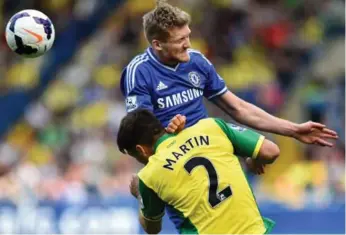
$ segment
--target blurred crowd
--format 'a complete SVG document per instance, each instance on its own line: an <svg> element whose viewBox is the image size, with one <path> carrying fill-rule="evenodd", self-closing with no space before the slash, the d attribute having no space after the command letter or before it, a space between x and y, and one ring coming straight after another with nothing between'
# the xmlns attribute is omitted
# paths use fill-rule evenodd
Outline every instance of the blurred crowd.
<svg viewBox="0 0 346 235"><path fill-rule="evenodd" d="M280 168L268 168L269 178L251 178L261 200L276 200L296 207L311 205L326 205L337 200L344 200L345 186L345 149L344 140L345 126L344 55L324 61L325 55L340 37L344 41L344 1L336 0L169 0L171 4L181 7L192 15L192 47L202 52L212 61L232 92L273 114L299 122L310 120L326 123L337 131L340 137L333 149L322 149L315 146L310 147L302 146L287 139L278 140L279 146L289 150L283 156L285 165L279 163ZM36 199L62 200L80 204L94 197L113 197L119 194L128 194L128 184L131 177L140 167L133 159L118 152L115 139L120 120L125 114L123 98L119 90L119 79L122 68L130 61L132 57L146 48L147 44L142 31L141 16L154 7L154 0L129 0L116 9L88 39L76 39L79 46L73 57L56 75L42 95L27 107L22 118L3 136L0 147L0 198L16 201L29 192ZM58 38L69 24L71 20L86 19L97 10L102 1L92 0L20 1L4 1L1 6L3 13L0 17L2 33L8 19L19 9L32 8L40 10L50 17L54 24ZM3 39L0 52L0 88L1 96L20 91L27 92L34 91L39 82L40 71L45 61L45 56L37 59L25 60L10 52ZM320 60L335 67L329 74L317 73L313 66ZM210 116L217 116L229 119L220 111L208 104ZM343 64L340 70L335 60Z"/></svg>

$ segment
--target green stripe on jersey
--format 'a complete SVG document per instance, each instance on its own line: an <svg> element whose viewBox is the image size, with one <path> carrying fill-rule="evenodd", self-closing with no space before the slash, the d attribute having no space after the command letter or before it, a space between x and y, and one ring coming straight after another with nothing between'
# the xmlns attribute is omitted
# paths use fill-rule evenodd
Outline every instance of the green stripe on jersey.
<svg viewBox="0 0 346 235"><path fill-rule="evenodd" d="M139 191L141 198L142 201L141 210L144 217L151 220L157 220L161 219L164 214L164 203L152 189L150 188L139 178Z"/></svg>
<svg viewBox="0 0 346 235"><path fill-rule="evenodd" d="M232 144L234 149L234 154L244 157L252 157L254 153L256 156L258 152L263 142L264 137L258 133L249 129L246 129L242 127L234 125L235 124L228 124L223 120L218 118L214 118L215 121L218 125L223 131L225 133Z"/></svg>

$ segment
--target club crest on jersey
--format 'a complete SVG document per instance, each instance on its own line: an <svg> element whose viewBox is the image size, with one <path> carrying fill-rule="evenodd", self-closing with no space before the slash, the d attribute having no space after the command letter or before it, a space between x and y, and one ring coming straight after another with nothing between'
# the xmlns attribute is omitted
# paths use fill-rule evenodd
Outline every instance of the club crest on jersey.
<svg viewBox="0 0 346 235"><path fill-rule="evenodd" d="M197 72L193 71L194 72L191 72L188 74L189 80L192 84L193 85L196 87L199 87L201 83L201 79L199 74Z"/></svg>
<svg viewBox="0 0 346 235"><path fill-rule="evenodd" d="M126 99L126 108L128 112L132 111L136 109L138 105L137 104L137 96L128 96Z"/></svg>

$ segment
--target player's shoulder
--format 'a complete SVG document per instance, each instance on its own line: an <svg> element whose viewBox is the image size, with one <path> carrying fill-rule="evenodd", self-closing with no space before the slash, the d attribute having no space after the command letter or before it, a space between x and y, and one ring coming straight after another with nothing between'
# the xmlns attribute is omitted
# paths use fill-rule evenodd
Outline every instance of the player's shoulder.
<svg viewBox="0 0 346 235"><path fill-rule="evenodd" d="M151 185L155 183L155 179L158 179L163 176L160 174L162 173L160 169L162 168L160 163L162 162L158 160L160 158L159 154L154 154L149 158L149 162L138 172L138 176L140 177L142 181L149 185Z"/></svg>
<svg viewBox="0 0 346 235"><path fill-rule="evenodd" d="M223 119L213 118L209 117L211 118L206 118L199 120L196 124L192 126L194 132L204 132L208 133L215 132L219 132L223 130L222 125Z"/></svg>
<svg viewBox="0 0 346 235"><path fill-rule="evenodd" d="M123 71L124 73L124 71L128 72L132 71L148 66L149 56L147 52L146 51L143 53L139 54L132 59L125 67Z"/></svg>
<svg viewBox="0 0 346 235"><path fill-rule="evenodd" d="M191 48L187 50L190 56L191 61L197 63L205 63L209 65L213 65L212 64L203 53L197 50Z"/></svg>
<svg viewBox="0 0 346 235"><path fill-rule="evenodd" d="M210 127L209 124L213 126L216 125L217 125L217 118L209 117L208 118L204 118L198 121L196 124L198 126L206 128ZM212 126L211 128L213 128Z"/></svg>
<svg viewBox="0 0 346 235"><path fill-rule="evenodd" d="M121 78L120 81L121 87L120 87L123 94L126 94L125 89L127 89L127 93L133 87L136 82L136 75L137 77L139 73L140 74L144 75L142 80L149 76L145 76L149 73L149 62L148 64L149 59L149 55L145 52L143 53L138 55L133 58L124 68L121 74Z"/></svg>

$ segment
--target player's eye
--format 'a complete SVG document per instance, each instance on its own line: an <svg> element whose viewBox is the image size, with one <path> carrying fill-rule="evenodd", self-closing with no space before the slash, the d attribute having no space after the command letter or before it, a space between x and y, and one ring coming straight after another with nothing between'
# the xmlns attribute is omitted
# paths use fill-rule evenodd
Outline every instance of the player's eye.
<svg viewBox="0 0 346 235"><path fill-rule="evenodd" d="M189 37L189 36L182 38L178 41L181 43L190 38Z"/></svg>
<svg viewBox="0 0 346 235"><path fill-rule="evenodd" d="M180 39L176 41L179 43L180 43L184 41L184 38L180 38Z"/></svg>

